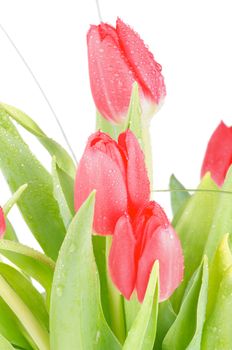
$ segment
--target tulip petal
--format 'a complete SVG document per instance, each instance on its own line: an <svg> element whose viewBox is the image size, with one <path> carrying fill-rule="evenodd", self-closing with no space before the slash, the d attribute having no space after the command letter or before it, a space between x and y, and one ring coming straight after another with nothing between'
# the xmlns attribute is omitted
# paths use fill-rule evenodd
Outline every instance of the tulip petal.
<svg viewBox="0 0 232 350"><path fill-rule="evenodd" d="M164 211L158 203L154 201L150 201L138 214L133 222L133 226L136 239L137 240L136 245L136 256L137 262L141 256L143 252L145 247L151 239L155 231L160 227L167 228L170 224L168 219Z"/></svg>
<svg viewBox="0 0 232 350"><path fill-rule="evenodd" d="M159 260L160 270L160 301L167 300L183 279L183 257L180 242L173 228L169 225L167 228L159 227L153 234L152 238L147 242L142 255L139 261L136 285L139 302L142 302L145 294L153 264L157 260Z"/></svg>
<svg viewBox="0 0 232 350"><path fill-rule="evenodd" d="M97 108L106 119L116 122L121 122L126 113L128 108L132 89L132 85L135 80L133 73L127 65L123 52L117 44L117 40L111 26L107 33L107 25L91 26L87 36L88 51L89 71L91 88L94 100ZM102 35L102 31L104 31L104 35Z"/></svg>
<svg viewBox="0 0 232 350"><path fill-rule="evenodd" d="M143 89L144 94L150 96L151 99L157 104L165 97L166 93L166 87L165 89L164 79L161 73L162 68L161 65L156 62L152 54L145 45L143 41L138 34L127 25L118 17L116 25L116 30L122 47L124 51L124 53L133 69L137 78L137 82L140 84Z"/></svg>
<svg viewBox="0 0 232 350"><path fill-rule="evenodd" d="M136 274L134 253L135 251L135 240L130 220L127 214L124 214L118 221L115 228L112 244L109 256L109 268L112 280L117 287L127 300L129 299L133 291L135 286Z"/></svg>
<svg viewBox="0 0 232 350"><path fill-rule="evenodd" d="M124 150L127 157L127 167L126 171L127 177L127 184L129 207L129 214L133 215L142 207L149 201L150 193L150 185L148 177L144 159L144 155L136 138L132 132L128 128L128 130L120 135L118 141L119 146Z"/></svg>
<svg viewBox="0 0 232 350"><path fill-rule="evenodd" d="M3 237L6 230L6 223L3 210L0 206L0 238L2 238Z"/></svg>
<svg viewBox="0 0 232 350"><path fill-rule="evenodd" d="M77 211L92 191L92 190L96 189L96 198L94 220L94 230L99 234L105 235L113 233L115 225L118 219L127 209L127 192L123 176L115 161L112 160L108 155L93 147L85 150L84 154L79 164L76 177L75 188L75 210Z"/></svg>
<svg viewBox="0 0 232 350"><path fill-rule="evenodd" d="M205 173L209 171L214 181L220 186L223 184L227 171L232 163L232 127L227 127L222 121L214 132L209 141L208 144L203 163L201 171L201 177L205 176Z"/></svg>

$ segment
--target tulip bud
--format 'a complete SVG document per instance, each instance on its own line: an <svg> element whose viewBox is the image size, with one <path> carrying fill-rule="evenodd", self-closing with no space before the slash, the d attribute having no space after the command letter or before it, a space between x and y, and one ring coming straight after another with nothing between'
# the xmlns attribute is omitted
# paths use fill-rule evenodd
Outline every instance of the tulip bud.
<svg viewBox="0 0 232 350"><path fill-rule="evenodd" d="M128 130L119 136L118 143L105 133L97 132L90 137L87 145L78 167L76 176L75 189L75 209L77 211L92 191L96 189L96 197L94 223L94 229L96 233L104 235L113 234L116 222L126 212L135 213L141 205L145 205L149 200L150 193L149 186L149 182L144 161L144 157L137 140L131 131Z"/></svg>
<svg viewBox="0 0 232 350"><path fill-rule="evenodd" d="M160 268L160 301L168 299L173 292L179 285L183 278L183 255L181 245L179 239L161 207L156 202L150 202L142 208L135 218L127 216L125 213L118 221L115 228L109 259L109 267L112 279L116 286L128 300L133 292L136 288L139 301L142 302L144 298L150 275L154 262L158 259Z"/></svg>
<svg viewBox="0 0 232 350"><path fill-rule="evenodd" d="M202 166L201 173L202 178L206 172L210 172L213 180L220 186L223 184L226 174L229 168L232 163L232 127L227 127L222 121L212 135L208 143L207 148Z"/></svg>
<svg viewBox="0 0 232 350"><path fill-rule="evenodd" d="M137 33L133 30L120 19L118 18L116 24L116 28L104 23L97 26L92 25L87 35L88 55L90 82L93 98L97 108L101 115L110 121L117 123L121 123L125 117L128 109L132 90L132 86L135 81L138 83L141 102L144 114L151 114L157 107L166 95L166 90L163 77L161 73L161 67L155 60L153 56Z"/></svg>
<svg viewBox="0 0 232 350"><path fill-rule="evenodd" d="M4 234L6 230L6 223L4 213L1 207L0 208L0 238L3 238Z"/></svg>

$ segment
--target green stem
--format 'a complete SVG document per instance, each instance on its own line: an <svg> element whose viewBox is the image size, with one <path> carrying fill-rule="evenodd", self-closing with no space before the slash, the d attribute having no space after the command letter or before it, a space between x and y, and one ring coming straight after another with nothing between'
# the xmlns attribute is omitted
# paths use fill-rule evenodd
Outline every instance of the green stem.
<svg viewBox="0 0 232 350"><path fill-rule="evenodd" d="M152 156L151 141L149 125L142 127L142 136L143 150L145 157L145 161L147 169L150 182L150 188L152 191L153 183L153 161Z"/></svg>
<svg viewBox="0 0 232 350"><path fill-rule="evenodd" d="M0 295L7 304L15 314L22 324L28 333L39 350L50 350L49 339L49 334L41 326L29 309L15 291L13 290L2 276L0 276Z"/></svg>
<svg viewBox="0 0 232 350"><path fill-rule="evenodd" d="M168 192L204 192L202 193L207 192L215 193L226 194L232 194L232 191L217 190L205 189L159 189L157 190L153 190L150 192L156 192L158 193L165 192L163 193Z"/></svg>
<svg viewBox="0 0 232 350"><path fill-rule="evenodd" d="M108 236L107 238L106 236L106 248L107 270L107 282L108 286L110 311L111 323L111 327L114 333L117 337L119 341L123 344L125 340L126 335L125 332L125 318L124 311L123 298L116 288L113 284L109 273L108 266L108 258L111 245L112 241L112 237Z"/></svg>

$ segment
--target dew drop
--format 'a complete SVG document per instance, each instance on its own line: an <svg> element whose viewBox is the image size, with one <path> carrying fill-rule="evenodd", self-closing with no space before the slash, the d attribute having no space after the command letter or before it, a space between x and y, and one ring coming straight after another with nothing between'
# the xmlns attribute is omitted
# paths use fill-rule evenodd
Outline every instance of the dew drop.
<svg viewBox="0 0 232 350"><path fill-rule="evenodd" d="M57 296L60 297L62 296L63 292L63 286L59 285L58 287L57 285L56 292Z"/></svg>
<svg viewBox="0 0 232 350"><path fill-rule="evenodd" d="M98 330L96 334L95 342L98 343L99 340L101 335L100 331Z"/></svg>
<svg viewBox="0 0 232 350"><path fill-rule="evenodd" d="M73 253L75 251L76 247L74 243L71 243L69 247L69 253Z"/></svg>

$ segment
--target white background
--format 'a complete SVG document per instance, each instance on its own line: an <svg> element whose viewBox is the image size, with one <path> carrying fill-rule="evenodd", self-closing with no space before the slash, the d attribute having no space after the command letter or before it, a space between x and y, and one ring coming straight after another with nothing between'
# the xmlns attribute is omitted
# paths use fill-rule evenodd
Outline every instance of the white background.
<svg viewBox="0 0 232 350"><path fill-rule="evenodd" d="M174 173L186 187L194 188L198 184L201 164L208 138L222 118L230 126L232 118L232 51L231 46L232 38L231 1L221 0L116 0L99 0L104 21L114 24L118 15L135 29L149 46L157 61L162 64L167 90L165 104L152 121L151 129L154 159L154 189L167 188L170 174ZM95 108L91 96L88 78L86 47L86 33L90 24L97 24L99 21L94 0L42 0L38 1L26 0L0 0L0 21L30 65L61 121L77 157L81 156L87 137L94 129ZM34 82L4 34L0 30L0 100L18 107L34 118L46 133L65 145L59 130L46 104ZM33 150L49 169L51 159L30 134L24 133ZM23 242L32 243L28 231L16 211L12 210L11 219L17 227ZM9 198L10 194L1 176L0 201L1 205ZM168 212L168 194L164 193L159 195L158 199Z"/></svg>

